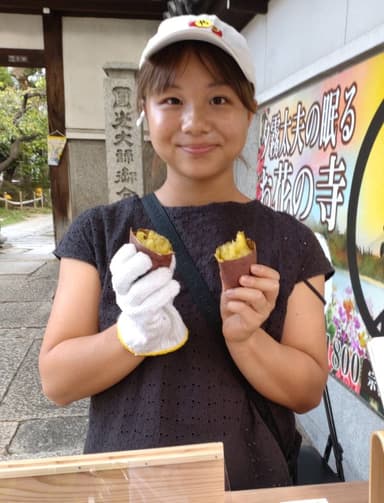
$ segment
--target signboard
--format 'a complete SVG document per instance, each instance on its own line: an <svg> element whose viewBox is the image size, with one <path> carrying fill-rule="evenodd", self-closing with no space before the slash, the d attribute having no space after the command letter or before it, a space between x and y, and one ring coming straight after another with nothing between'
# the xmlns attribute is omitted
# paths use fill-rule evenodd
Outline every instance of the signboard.
<svg viewBox="0 0 384 503"><path fill-rule="evenodd" d="M56 130L55 132L49 135L47 139L48 149L48 166L59 166L67 140L66 136Z"/></svg>
<svg viewBox="0 0 384 503"><path fill-rule="evenodd" d="M368 358L367 343L371 337L384 336L384 57L384 53L380 53L268 104L260 109L260 146L258 155L256 196L269 206L290 213L313 229L337 272L326 284L326 310L329 370L346 387L369 404L379 414L384 416L384 410L378 395L377 383Z"/></svg>

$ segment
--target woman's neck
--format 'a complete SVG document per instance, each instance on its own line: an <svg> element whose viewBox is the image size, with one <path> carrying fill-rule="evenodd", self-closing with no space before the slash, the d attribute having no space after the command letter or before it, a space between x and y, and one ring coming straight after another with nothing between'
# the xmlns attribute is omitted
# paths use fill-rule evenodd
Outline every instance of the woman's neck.
<svg viewBox="0 0 384 503"><path fill-rule="evenodd" d="M251 200L239 190L234 183L230 184L226 183L221 187L216 184L212 187L207 181L200 184L192 183L187 186L180 187L179 184L173 182L167 179L161 187L156 192L157 197L164 206L199 206L215 202L237 202L244 203Z"/></svg>

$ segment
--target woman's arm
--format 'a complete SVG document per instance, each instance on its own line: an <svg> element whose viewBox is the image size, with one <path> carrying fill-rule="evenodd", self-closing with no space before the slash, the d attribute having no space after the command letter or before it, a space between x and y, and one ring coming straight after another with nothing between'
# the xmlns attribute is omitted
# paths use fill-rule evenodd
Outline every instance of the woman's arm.
<svg viewBox="0 0 384 503"><path fill-rule="evenodd" d="M266 397L299 413L308 411L320 402L328 374L324 310L323 302L302 282L296 284L289 298L281 342L277 342L260 327L274 308L279 288L279 277L277 272L264 266L254 265L252 269L252 275L242 278L241 283L245 288L237 288L223 293L221 310L223 318L223 331L229 351L237 366L253 387ZM313 286L322 294L324 289L324 276L317 276L309 279Z"/></svg>
<svg viewBox="0 0 384 503"><path fill-rule="evenodd" d="M101 288L97 270L90 264L75 259L61 258L60 269L57 289L40 352L39 367L43 391L48 398L59 405L66 405L76 400L90 396L108 388L119 381L137 367L144 358L132 354L122 347L116 335L116 324L102 332L98 332L98 311Z"/></svg>

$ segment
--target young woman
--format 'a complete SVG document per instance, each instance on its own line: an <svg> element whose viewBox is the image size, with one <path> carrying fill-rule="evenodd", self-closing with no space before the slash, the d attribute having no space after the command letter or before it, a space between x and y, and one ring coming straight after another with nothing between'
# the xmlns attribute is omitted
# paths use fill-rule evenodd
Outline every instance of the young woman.
<svg viewBox="0 0 384 503"><path fill-rule="evenodd" d="M212 329L194 302L174 262L151 272L151 260L126 241L129 229L153 227L138 196L86 211L74 221L55 252L61 260L58 286L40 354L40 372L44 392L53 402L63 405L91 396L89 427L85 447L87 453L217 441L223 441L230 486L233 490L290 484L298 446L293 412L305 412L319 404L327 377L326 342L322 302L312 289L323 295L325 278L333 271L312 231L287 214L276 212L241 193L234 183L234 163L241 153L255 109L253 59L242 35L213 15L173 17L164 21L143 52L138 79L138 102L146 117L153 147L167 165L167 178L156 193L219 305L223 325L219 332ZM234 239L239 229L256 242L258 258L248 274L241 277L239 287L223 290L214 253L218 245Z"/></svg>

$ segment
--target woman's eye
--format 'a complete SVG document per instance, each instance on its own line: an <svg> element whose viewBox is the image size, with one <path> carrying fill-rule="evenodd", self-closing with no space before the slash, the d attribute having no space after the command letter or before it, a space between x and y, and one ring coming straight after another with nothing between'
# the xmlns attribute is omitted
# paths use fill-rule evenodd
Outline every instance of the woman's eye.
<svg viewBox="0 0 384 503"><path fill-rule="evenodd" d="M168 97L163 100L163 101L165 104L172 105L177 105L181 103L180 99L179 99L175 97Z"/></svg>
<svg viewBox="0 0 384 503"><path fill-rule="evenodd" d="M225 97L221 96L217 96L213 98L212 97L211 103L215 105L221 105L227 103L228 100Z"/></svg>

